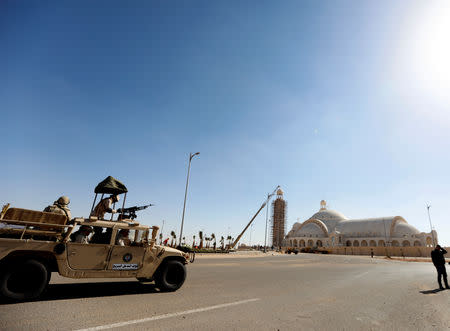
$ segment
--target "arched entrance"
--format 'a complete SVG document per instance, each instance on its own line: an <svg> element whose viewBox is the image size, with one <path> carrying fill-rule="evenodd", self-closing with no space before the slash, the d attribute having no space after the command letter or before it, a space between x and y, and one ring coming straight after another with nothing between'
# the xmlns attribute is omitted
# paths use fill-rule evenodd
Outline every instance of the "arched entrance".
<svg viewBox="0 0 450 331"><path fill-rule="evenodd" d="M299 242L299 246L301 247L305 247L305 242L302 238Z"/></svg>
<svg viewBox="0 0 450 331"><path fill-rule="evenodd" d="M404 240L402 243L402 246L405 247L409 247L410 246L410 242L408 240Z"/></svg>
<svg viewBox="0 0 450 331"><path fill-rule="evenodd" d="M313 244L313 240L308 240L307 243L307 247L313 247L314 243Z"/></svg>
<svg viewBox="0 0 450 331"><path fill-rule="evenodd" d="M352 245L351 241L349 240L346 241L346 246L349 247L353 246Z"/></svg>
<svg viewBox="0 0 450 331"><path fill-rule="evenodd" d="M353 242L353 246L355 247L359 247L360 245L359 246L359 241L358 240L354 240Z"/></svg>
<svg viewBox="0 0 450 331"><path fill-rule="evenodd" d="M392 242L392 246L395 247L399 247L400 245L398 241L397 240L393 240Z"/></svg>
<svg viewBox="0 0 450 331"><path fill-rule="evenodd" d="M422 246L420 241L416 240L415 242L414 240L414 246L418 247Z"/></svg>
<svg viewBox="0 0 450 331"><path fill-rule="evenodd" d="M316 245L318 247L322 247L323 245L321 240L317 240Z"/></svg>
<svg viewBox="0 0 450 331"><path fill-rule="evenodd" d="M297 239L294 239L294 247L298 247L298 244Z"/></svg>
<svg viewBox="0 0 450 331"><path fill-rule="evenodd" d="M383 240L379 240L378 242L378 246L385 247L386 245L385 246L385 241Z"/></svg>
<svg viewBox="0 0 450 331"><path fill-rule="evenodd" d="M371 247L376 247L377 245L375 240L370 240L370 243L369 243Z"/></svg>
<svg viewBox="0 0 450 331"><path fill-rule="evenodd" d="M367 241L366 240L362 240L361 242L361 246L363 247L367 247L368 245Z"/></svg>

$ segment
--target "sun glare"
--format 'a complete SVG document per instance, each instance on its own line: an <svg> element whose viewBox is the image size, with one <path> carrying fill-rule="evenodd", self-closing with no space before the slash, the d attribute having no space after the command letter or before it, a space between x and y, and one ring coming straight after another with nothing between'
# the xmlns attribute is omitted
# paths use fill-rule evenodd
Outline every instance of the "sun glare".
<svg viewBox="0 0 450 331"><path fill-rule="evenodd" d="M448 103L450 100L450 1L431 1L427 3L429 7L419 13L411 23L408 39L410 46L406 48L406 52L405 57L412 61L406 61L407 67L407 71L411 74L412 84L416 85L418 89L425 93L427 97L431 97Z"/></svg>

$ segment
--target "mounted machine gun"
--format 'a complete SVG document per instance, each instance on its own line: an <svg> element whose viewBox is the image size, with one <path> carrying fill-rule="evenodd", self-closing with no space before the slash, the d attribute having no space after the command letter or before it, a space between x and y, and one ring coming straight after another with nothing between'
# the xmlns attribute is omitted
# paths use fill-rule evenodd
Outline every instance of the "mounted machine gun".
<svg viewBox="0 0 450 331"><path fill-rule="evenodd" d="M127 208L120 208L116 211L121 215L119 215L119 219L129 219L133 220L137 217L136 212L137 211L143 210L149 207L149 206L153 206L153 204L148 204L150 205L139 206L135 206Z"/></svg>

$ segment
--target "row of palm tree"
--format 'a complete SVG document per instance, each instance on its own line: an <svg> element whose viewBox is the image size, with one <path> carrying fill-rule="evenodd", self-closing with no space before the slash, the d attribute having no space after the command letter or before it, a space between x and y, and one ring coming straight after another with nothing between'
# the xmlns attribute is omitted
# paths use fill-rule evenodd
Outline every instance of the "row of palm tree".
<svg viewBox="0 0 450 331"><path fill-rule="evenodd" d="M192 247L197 247L200 249L204 248L208 249L212 247L215 251L217 247L217 238L213 232L209 237L204 236L203 231L198 232L199 243L200 244L196 245L196 235L193 235ZM171 239L170 246L173 247L177 246L177 242L176 238L177 238L175 231L171 231L170 235ZM225 250L225 237L222 235L219 241L220 245L220 249ZM230 247L232 242L234 242L234 238L232 238L229 234L226 238L227 246ZM167 239L163 242L163 233L159 233L160 244L168 244ZM182 239L182 245L186 245L186 239L184 236Z"/></svg>

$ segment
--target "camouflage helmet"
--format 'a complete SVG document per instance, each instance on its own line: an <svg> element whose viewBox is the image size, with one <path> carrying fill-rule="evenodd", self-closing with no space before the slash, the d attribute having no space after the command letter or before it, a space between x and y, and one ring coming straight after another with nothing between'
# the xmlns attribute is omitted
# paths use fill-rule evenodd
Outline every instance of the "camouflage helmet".
<svg viewBox="0 0 450 331"><path fill-rule="evenodd" d="M61 205L68 205L70 203L70 199L66 196L62 196L58 198L57 203Z"/></svg>

